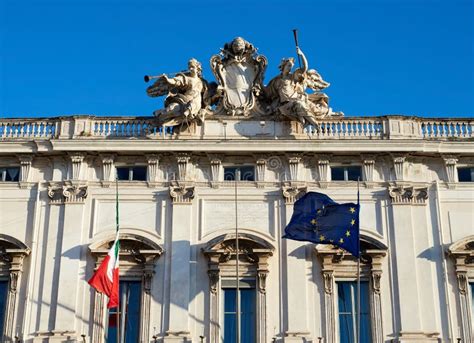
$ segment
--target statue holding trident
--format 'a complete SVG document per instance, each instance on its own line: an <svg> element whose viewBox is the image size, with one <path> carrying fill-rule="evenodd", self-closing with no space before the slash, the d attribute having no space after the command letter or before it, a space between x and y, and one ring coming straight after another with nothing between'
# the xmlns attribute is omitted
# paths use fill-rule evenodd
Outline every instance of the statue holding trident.
<svg viewBox="0 0 474 343"><path fill-rule="evenodd" d="M292 72L295 63L294 58L283 58L279 66L280 74L271 80L266 89L266 96L271 99L269 107L270 111L287 118L301 122L304 125L312 125L317 126L316 119L335 114L328 106L328 98L324 93L320 93L321 90L329 86L329 82L324 81L317 71L313 69L308 69L308 62L304 54L298 45L296 30L293 30L294 34L298 59L299 63L299 68ZM308 87L316 92L310 95L305 92Z"/></svg>

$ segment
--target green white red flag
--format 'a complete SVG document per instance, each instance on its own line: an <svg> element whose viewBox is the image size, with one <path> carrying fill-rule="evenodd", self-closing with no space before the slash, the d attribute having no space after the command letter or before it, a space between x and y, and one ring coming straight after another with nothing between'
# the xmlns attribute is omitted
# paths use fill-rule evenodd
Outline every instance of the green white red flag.
<svg viewBox="0 0 474 343"><path fill-rule="evenodd" d="M119 302L119 255L120 247L118 230L114 242L106 257L97 270L88 282L97 291L106 295L109 299L107 307L110 308L114 308L118 306Z"/></svg>

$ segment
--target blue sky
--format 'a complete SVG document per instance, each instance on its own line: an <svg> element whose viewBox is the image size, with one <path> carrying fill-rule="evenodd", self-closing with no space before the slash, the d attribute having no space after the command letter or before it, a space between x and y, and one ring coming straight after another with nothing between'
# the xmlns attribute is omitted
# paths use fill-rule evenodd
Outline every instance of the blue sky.
<svg viewBox="0 0 474 343"><path fill-rule="evenodd" d="M254 44L269 61L265 83L277 74L280 58L295 56L292 28L299 28L300 46L308 58L310 68L315 68L331 86L325 91L331 98L330 106L335 110L345 112L346 116L396 114L447 117L474 117L474 6L472 0L438 1L434 0L308 1L191 1L99 0L95 1L39 0L0 0L0 117L53 116L76 114L115 115L148 115L161 106L162 100L146 97L143 75L180 71L186 68L186 61L193 56L203 63L205 79L214 80L209 65L209 58L234 37L241 36Z"/></svg>

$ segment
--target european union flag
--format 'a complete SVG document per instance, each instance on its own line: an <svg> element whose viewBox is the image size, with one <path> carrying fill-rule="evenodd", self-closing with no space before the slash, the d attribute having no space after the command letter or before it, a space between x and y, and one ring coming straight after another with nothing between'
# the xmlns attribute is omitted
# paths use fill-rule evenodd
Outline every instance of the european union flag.
<svg viewBox="0 0 474 343"><path fill-rule="evenodd" d="M286 226L284 238L302 241L307 241L319 244L331 244L343 248L354 256L359 258L359 204L351 203L338 204L326 195L321 193L313 192L309 192L295 202L293 215L289 224Z"/></svg>

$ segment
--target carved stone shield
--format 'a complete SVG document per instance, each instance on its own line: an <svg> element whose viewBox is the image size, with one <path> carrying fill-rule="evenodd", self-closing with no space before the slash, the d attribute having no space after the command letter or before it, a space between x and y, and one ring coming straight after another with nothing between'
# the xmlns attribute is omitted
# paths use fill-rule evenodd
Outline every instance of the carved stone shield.
<svg viewBox="0 0 474 343"><path fill-rule="evenodd" d="M212 56L211 61L211 67L223 94L219 102L216 114L249 115L255 107L256 103L256 97L261 89L263 89L263 75L266 68L267 62L266 58L261 55L256 55L256 50L253 45L239 37L229 43L225 44L220 54Z"/></svg>

